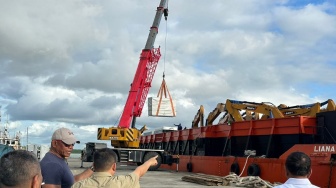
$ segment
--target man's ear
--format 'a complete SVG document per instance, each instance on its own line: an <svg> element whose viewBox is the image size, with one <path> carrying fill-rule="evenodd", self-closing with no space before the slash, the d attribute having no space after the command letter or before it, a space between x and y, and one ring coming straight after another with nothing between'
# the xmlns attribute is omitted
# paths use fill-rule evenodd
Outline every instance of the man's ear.
<svg viewBox="0 0 336 188"><path fill-rule="evenodd" d="M286 167L285 166L286 177L289 178L290 177L290 173L288 171Z"/></svg>
<svg viewBox="0 0 336 188"><path fill-rule="evenodd" d="M32 180L32 181L31 185L32 183L31 187L34 188L41 188L41 183L43 182L39 180L39 175L35 175Z"/></svg>
<svg viewBox="0 0 336 188"><path fill-rule="evenodd" d="M51 147L55 147L57 145L57 141L56 140L52 140L51 143Z"/></svg>
<svg viewBox="0 0 336 188"><path fill-rule="evenodd" d="M311 178L310 177L312 174L312 168L307 176L307 178Z"/></svg>
<svg viewBox="0 0 336 188"><path fill-rule="evenodd" d="M116 171L116 166L117 166L115 162L112 166L112 170L115 171Z"/></svg>

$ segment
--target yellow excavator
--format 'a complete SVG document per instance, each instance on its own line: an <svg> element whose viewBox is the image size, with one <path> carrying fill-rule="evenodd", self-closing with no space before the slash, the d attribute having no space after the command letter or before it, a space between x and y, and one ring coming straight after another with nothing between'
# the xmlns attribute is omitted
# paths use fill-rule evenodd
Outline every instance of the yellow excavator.
<svg viewBox="0 0 336 188"><path fill-rule="evenodd" d="M334 111L335 109L335 104L333 100L332 99L328 99L328 100L321 103L317 102L317 103L302 105L288 106L284 104L280 104L278 107L278 109L282 112L285 117L298 116L305 116L316 117L316 114L320 112L327 111ZM322 108L326 105L327 105L326 108Z"/></svg>
<svg viewBox="0 0 336 188"><path fill-rule="evenodd" d="M270 103L265 103L267 102L260 103L244 101L240 101L227 99L225 103L218 103L215 109L211 112L209 114L206 120L206 126L211 126L218 116L222 113L225 113L219 120L219 124L249 120L253 120L273 118L280 118L284 117L278 108L274 105Z"/></svg>
<svg viewBox="0 0 336 188"><path fill-rule="evenodd" d="M284 116L280 110L274 105L270 103L265 103L267 102L260 103L244 101L240 101L227 99L224 110L230 115L235 122L243 121L247 120L256 119L280 118L281 118L285 117ZM259 115L263 115L260 118Z"/></svg>
<svg viewBox="0 0 336 188"><path fill-rule="evenodd" d="M204 125L204 108L202 104L200 107L200 108L195 116L193 121L192 122L192 128L203 127Z"/></svg>
<svg viewBox="0 0 336 188"><path fill-rule="evenodd" d="M277 107L271 103L265 103L267 102L260 103L244 101L240 101L227 99L225 103L218 103L215 109L210 113L206 119L206 126L211 126L218 116L222 113L225 113L219 120L218 124L229 123L235 121L243 121L263 119L274 118L280 118L294 116L300 116L298 115L316 117L317 113L325 111L332 111L336 110L336 106L334 100L330 99L321 103L316 103L304 105L286 106L288 105L281 104ZM199 116L195 116L195 118ZM322 107L327 106L324 108Z"/></svg>
<svg viewBox="0 0 336 188"><path fill-rule="evenodd" d="M206 120L206 126L211 125L213 125L214 120L223 112L225 111L225 104L223 103L218 103L215 109L211 112L209 114Z"/></svg>

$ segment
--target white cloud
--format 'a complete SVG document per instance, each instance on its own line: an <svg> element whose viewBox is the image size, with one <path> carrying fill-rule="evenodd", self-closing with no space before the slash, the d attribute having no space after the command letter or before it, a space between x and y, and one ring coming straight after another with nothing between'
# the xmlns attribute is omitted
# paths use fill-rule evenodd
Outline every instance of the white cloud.
<svg viewBox="0 0 336 188"><path fill-rule="evenodd" d="M329 3L317 4L311 1L304 5L296 6L287 1L226 1L216 0L211 2L196 0L170 1L166 36L166 23L162 20L154 47L161 46L162 57L155 74L149 96L156 96L164 71L169 89L173 98L176 102L177 118L158 118L148 117L146 103L141 116L137 121L138 126L145 124L152 128L162 125L171 125L180 123L184 126L189 127L200 105L204 105L206 114L213 110L217 103L230 99L260 102L284 103L290 105L321 102L336 95L334 78L336 53L335 38L336 22L335 5ZM96 141L96 128L114 126L121 114L138 64L141 51L145 44L158 2L148 0L138 1L80 1L74 0L64 2L35 0L30 2L22 1L8 1L0 7L0 59L0 104L4 113L9 113L12 129L24 131L30 125L33 142L49 142L53 130L60 126L72 127L83 142Z"/></svg>

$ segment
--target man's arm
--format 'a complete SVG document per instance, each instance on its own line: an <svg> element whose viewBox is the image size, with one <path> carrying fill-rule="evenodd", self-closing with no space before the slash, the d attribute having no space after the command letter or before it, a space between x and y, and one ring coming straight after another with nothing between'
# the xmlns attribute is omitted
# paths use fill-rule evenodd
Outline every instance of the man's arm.
<svg viewBox="0 0 336 188"><path fill-rule="evenodd" d="M74 176L75 182L77 182L81 180L85 179L89 177L93 174L93 172L89 167L88 169L79 174L78 174Z"/></svg>
<svg viewBox="0 0 336 188"><path fill-rule="evenodd" d="M148 170L150 167L151 166L157 165L157 163L158 163L156 159L159 156L155 156L153 157L148 160L143 164L135 169L133 172L134 173L138 175L138 177L142 177Z"/></svg>

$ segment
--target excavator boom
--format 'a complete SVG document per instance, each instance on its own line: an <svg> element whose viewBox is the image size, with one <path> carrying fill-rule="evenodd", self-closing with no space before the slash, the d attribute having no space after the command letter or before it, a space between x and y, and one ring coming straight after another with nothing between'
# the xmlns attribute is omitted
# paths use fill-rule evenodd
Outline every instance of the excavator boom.
<svg viewBox="0 0 336 188"><path fill-rule="evenodd" d="M195 116L193 121L192 122L192 128L196 128L199 127L199 124L201 128L202 127L204 126L204 108L202 104L200 107L200 108Z"/></svg>
<svg viewBox="0 0 336 188"><path fill-rule="evenodd" d="M225 106L226 105L222 103L218 103L215 109L211 112L209 114L206 120L206 125L209 126L207 125L212 125L214 120L220 115L220 113L224 112Z"/></svg>
<svg viewBox="0 0 336 188"><path fill-rule="evenodd" d="M227 99L225 106L225 110L231 115L235 122L236 121L243 121L245 120L242 115L241 111L243 110L249 112L247 113L253 112L261 114L266 118L280 118L284 117L280 110L276 107L274 105L270 105L265 103L259 103L244 101L239 101Z"/></svg>
<svg viewBox="0 0 336 188"><path fill-rule="evenodd" d="M285 117L296 116L305 116L316 117L316 114L323 111L334 111L335 109L335 104L333 100L332 99L328 99L328 100L321 103L317 102L317 103L303 105L287 106L283 104L280 104L278 107ZM324 106L327 105L327 107L323 109L322 107Z"/></svg>

